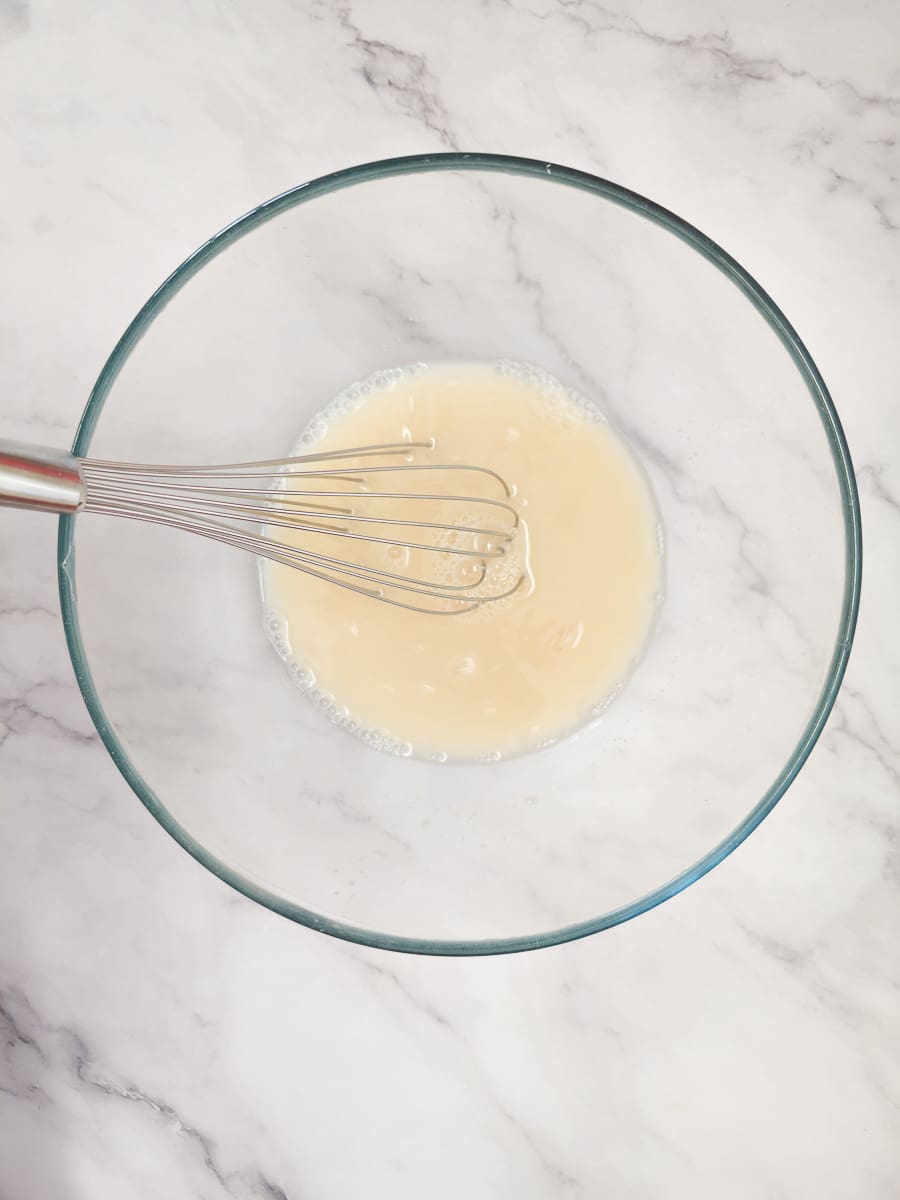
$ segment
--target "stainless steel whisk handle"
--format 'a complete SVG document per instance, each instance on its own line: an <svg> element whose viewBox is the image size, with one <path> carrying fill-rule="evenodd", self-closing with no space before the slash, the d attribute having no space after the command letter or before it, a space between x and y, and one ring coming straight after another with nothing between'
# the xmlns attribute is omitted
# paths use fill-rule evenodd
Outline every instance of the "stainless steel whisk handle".
<svg viewBox="0 0 900 1200"><path fill-rule="evenodd" d="M67 452L0 438L0 506L21 508L54 513L73 513L82 508L87 497L79 460Z"/></svg>

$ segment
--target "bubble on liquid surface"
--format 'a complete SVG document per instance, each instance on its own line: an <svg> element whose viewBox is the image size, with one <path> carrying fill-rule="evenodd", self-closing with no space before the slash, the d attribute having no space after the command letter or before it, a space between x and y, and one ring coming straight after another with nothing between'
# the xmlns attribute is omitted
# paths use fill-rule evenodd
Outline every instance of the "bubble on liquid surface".
<svg viewBox="0 0 900 1200"><path fill-rule="evenodd" d="M475 674L478 669L478 660L476 656L472 655L467 655L451 660L449 665L452 672L457 675L462 676L470 676Z"/></svg>

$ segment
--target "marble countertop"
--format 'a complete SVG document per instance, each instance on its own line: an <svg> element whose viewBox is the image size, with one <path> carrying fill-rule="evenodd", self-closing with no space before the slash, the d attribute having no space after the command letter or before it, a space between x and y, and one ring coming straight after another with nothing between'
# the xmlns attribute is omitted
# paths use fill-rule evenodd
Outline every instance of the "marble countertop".
<svg viewBox="0 0 900 1200"><path fill-rule="evenodd" d="M404 153L461 147L545 157L611 177L683 214L728 248L770 289L801 331L835 396L858 468L867 556L861 624L845 687L821 741L789 794L745 845L701 883L643 918L575 945L496 960L419 959L357 948L296 927L236 895L191 860L142 809L105 753L84 710L66 654L56 595L54 523L9 511L0 520L0 940L0 1196L47 1200L392 1197L818 1198L892 1200L900 1167L900 955L897 950L900 643L896 631L900 514L898 295L900 291L900 10L889 0L854 6L828 0L734 6L699 0L492 0L443 6L400 0L177 0L164 4L0 0L0 364L3 435L68 444L92 382L124 324L163 277L206 236L266 196L345 164Z"/></svg>

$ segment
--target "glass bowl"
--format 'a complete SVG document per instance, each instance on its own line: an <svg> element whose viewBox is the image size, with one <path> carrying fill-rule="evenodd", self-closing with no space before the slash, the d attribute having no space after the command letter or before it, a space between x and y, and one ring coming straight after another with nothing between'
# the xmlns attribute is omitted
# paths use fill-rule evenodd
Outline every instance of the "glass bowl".
<svg viewBox="0 0 900 1200"><path fill-rule="evenodd" d="M59 580L68 645L86 705L115 763L148 810L198 861L245 895L304 925L363 944L432 954L488 954L542 947L614 926L670 898L716 865L755 828L783 795L815 744L842 680L856 622L861 572L858 496L847 446L825 382L787 318L747 272L698 230L652 202L608 181L549 163L490 155L442 154L366 164L307 183L258 207L200 247L152 296L117 344L91 395L73 446L78 455L173 463L254 460L285 454L311 415L349 384L380 368L420 361L523 359L596 400L642 460L659 504L667 548L666 594L653 642L627 686L597 723L552 748L497 764L442 765L379 754L328 722L292 683L264 633L255 562L237 551L166 529L100 516L60 519Z"/></svg>

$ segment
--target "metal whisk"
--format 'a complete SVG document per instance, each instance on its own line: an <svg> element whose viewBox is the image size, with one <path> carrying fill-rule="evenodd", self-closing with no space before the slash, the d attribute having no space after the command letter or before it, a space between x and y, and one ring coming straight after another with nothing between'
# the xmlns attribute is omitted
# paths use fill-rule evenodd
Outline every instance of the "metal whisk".
<svg viewBox="0 0 900 1200"><path fill-rule="evenodd" d="M0 440L0 505L60 513L92 512L169 526L223 542L361 594L416 612L453 616L509 595L520 585L522 576L492 587L491 560L504 557L520 522L506 481L490 468L467 464L409 461L415 451L434 451L434 442L403 442L308 454L286 459L213 466L163 466L77 458L65 452ZM462 484L448 491L382 490L372 484L391 480L416 482L416 472L435 482ZM503 497L468 494L475 479ZM448 582L445 555L459 564L458 582ZM402 516L380 514L378 508L383 501L402 506ZM381 462L399 456L408 461Z"/></svg>

